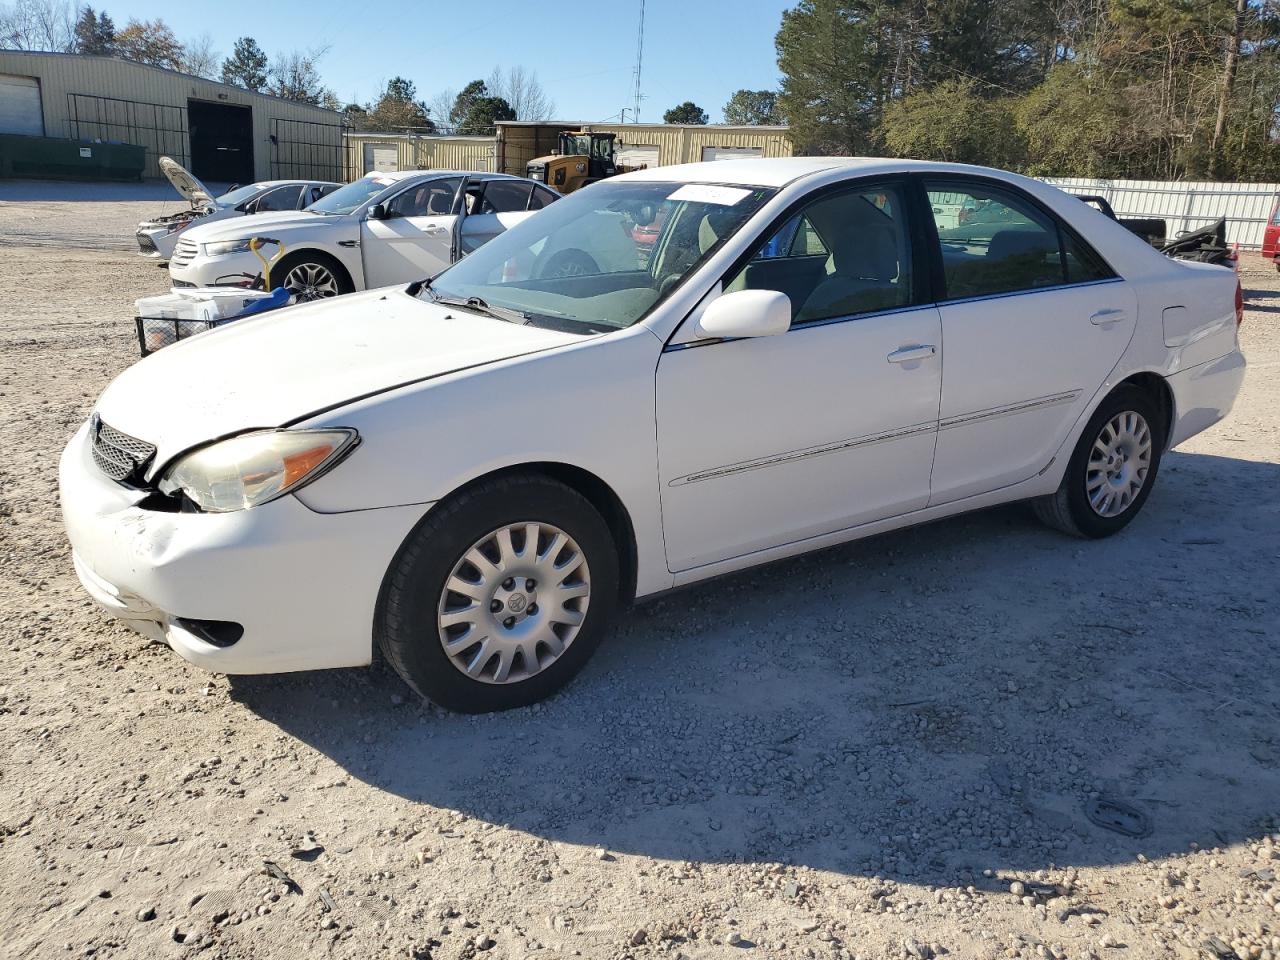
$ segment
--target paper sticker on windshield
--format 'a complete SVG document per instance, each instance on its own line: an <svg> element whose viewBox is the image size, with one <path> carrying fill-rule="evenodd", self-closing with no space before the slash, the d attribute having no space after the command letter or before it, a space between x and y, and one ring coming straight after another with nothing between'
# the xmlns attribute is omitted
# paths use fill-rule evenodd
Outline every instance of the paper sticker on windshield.
<svg viewBox="0 0 1280 960"><path fill-rule="evenodd" d="M668 197L669 200L708 203L727 206L735 205L753 192L748 189L702 184L688 184L678 189Z"/></svg>

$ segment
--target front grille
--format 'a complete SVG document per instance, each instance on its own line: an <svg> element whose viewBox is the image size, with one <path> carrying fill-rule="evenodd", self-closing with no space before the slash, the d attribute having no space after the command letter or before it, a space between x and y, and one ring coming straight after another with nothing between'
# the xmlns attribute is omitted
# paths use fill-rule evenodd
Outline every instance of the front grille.
<svg viewBox="0 0 1280 960"><path fill-rule="evenodd" d="M187 265L193 261L197 256L199 251L198 246L195 242L185 239L179 239L176 245L175 250L170 259L170 264L181 267Z"/></svg>
<svg viewBox="0 0 1280 960"><path fill-rule="evenodd" d="M148 253L157 252L157 248L152 237L148 234L138 232L136 237L141 253Z"/></svg>
<svg viewBox="0 0 1280 960"><path fill-rule="evenodd" d="M144 469L156 452L155 446L110 427L95 414L91 428L93 460L104 474L118 482L140 480Z"/></svg>

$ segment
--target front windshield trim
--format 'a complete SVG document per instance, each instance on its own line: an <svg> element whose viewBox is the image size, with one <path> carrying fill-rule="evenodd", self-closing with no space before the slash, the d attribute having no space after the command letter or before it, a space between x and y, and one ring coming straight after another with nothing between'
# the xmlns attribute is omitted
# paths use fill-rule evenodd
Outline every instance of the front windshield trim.
<svg viewBox="0 0 1280 960"><path fill-rule="evenodd" d="M714 181L690 181L649 178L601 181L590 194L579 193L559 201L480 247L413 292L462 300L475 295L497 306L526 314L534 325L595 333L617 332L644 323L741 232L780 191L776 186ZM538 258L550 256L548 251L584 253L588 249L602 265L611 254L587 243L597 238L589 219L618 216L625 235L634 243L629 254L619 249L612 270L591 262L588 273L535 273ZM587 288L556 290L556 281L581 279ZM516 276L507 276L507 265L518 263L522 257L536 262L518 267ZM634 211L654 207L650 220L634 220ZM643 226L656 234L643 245L636 235ZM727 201L709 191L734 191L739 199ZM469 275L455 287L449 280L461 273ZM715 241L702 249L707 228ZM585 316L570 312L580 305L587 308ZM584 206L587 195L599 202L594 206ZM731 213L738 203L744 204L738 217ZM717 211L728 215L717 224ZM511 299L511 291L528 293ZM560 234L563 246L552 242ZM516 240L530 237L526 246ZM650 279L640 283L640 272ZM538 234L537 224L548 228Z"/></svg>

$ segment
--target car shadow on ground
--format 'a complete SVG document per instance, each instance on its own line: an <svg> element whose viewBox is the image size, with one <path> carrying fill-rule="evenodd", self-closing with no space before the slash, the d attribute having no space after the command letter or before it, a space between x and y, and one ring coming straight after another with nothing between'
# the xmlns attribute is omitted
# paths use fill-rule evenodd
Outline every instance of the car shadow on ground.
<svg viewBox="0 0 1280 960"><path fill-rule="evenodd" d="M1280 810L1280 651L1275 603L1280 537L1280 465L1176 452L1166 458L1158 489L1137 522L1109 541L1083 542L1046 531L1019 505L865 540L706 584L636 607L567 692L538 707L485 717L452 716L421 704L386 668L234 680L233 697L382 791L547 838L679 861L789 862L846 873L945 884L982 882L981 870L1113 863L1241 841L1277 827ZM1132 806L1135 837L1093 824L1085 808L1096 795Z"/></svg>
<svg viewBox="0 0 1280 960"><path fill-rule="evenodd" d="M1248 310L1266 313L1280 313L1280 303L1262 301L1280 301L1280 291L1256 288L1245 288L1243 292Z"/></svg>

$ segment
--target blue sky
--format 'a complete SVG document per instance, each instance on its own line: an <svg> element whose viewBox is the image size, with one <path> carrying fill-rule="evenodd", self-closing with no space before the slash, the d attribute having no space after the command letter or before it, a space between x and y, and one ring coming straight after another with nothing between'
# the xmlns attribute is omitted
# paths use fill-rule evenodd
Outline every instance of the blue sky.
<svg viewBox="0 0 1280 960"><path fill-rule="evenodd" d="M604 0L598 6L545 4L528 0L484 0L472 3L395 0L356 3L351 0L219 0L181 4L122 0L106 0L93 6L110 14L119 29L131 17L165 19L183 41L207 32L224 57L238 36L252 34L269 56L292 49L329 46L320 66L326 83L345 100L369 101L390 77L400 73L414 81L423 100L489 74L495 66L523 65L535 72L556 104L559 119L601 121L631 105L639 0ZM719 120L722 106L736 88L775 89L778 76L773 42L783 9L793 5L782 0L647 0L641 120L659 121L664 110L690 98ZM551 14L540 22L539 11Z"/></svg>

